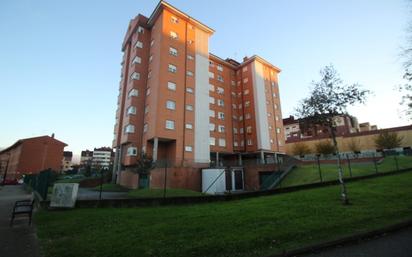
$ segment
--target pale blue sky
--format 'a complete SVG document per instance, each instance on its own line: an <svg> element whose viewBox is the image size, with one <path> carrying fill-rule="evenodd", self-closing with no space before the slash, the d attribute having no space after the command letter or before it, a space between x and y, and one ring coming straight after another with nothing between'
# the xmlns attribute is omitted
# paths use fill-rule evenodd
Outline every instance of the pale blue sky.
<svg viewBox="0 0 412 257"><path fill-rule="evenodd" d="M56 137L69 145L65 150L71 150L78 154L83 149L111 145L118 89L120 78L121 45L129 20L139 13L149 16L157 4L157 0L144 1L138 0L110 1L2 0L0 4L0 114L1 120L0 147L8 146L20 138L56 133ZM402 69L399 57L400 48L405 40L405 32L408 16L407 2L403 0L337 1L323 0L301 1L199 0L195 1L169 0L173 5L216 30L210 41L210 51L223 58L229 57L240 60L246 55L258 54L283 70L279 77L283 117L291 115L299 100L307 95L311 81L320 79L318 73L323 66L333 63L346 82L358 82L375 92L366 105L351 108L351 113L359 118L360 122L370 121L382 128L409 124L407 120L399 117L399 95L393 88L402 82Z"/></svg>

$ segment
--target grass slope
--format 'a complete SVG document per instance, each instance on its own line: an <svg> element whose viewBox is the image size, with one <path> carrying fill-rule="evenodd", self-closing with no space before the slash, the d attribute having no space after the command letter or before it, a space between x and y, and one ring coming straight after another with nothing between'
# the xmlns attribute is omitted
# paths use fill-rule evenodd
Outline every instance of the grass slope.
<svg viewBox="0 0 412 257"><path fill-rule="evenodd" d="M263 256L321 241L333 239L352 234L378 228L404 220L412 216L412 172L402 174L360 181L348 184L349 197L352 204L348 206L341 205L339 198L339 186L333 186L284 194L235 201L185 206L173 206L138 208L126 208L78 209L67 211L53 212L39 211L35 216L38 234L45 257L75 257L79 256L100 257L122 256L126 257L145 256L201 256L205 257L240 256Z"/></svg>
<svg viewBox="0 0 412 257"><path fill-rule="evenodd" d="M296 185L320 182L320 178L317 164L311 164L307 165L302 165L298 167L291 171L288 175L281 183L281 187L292 186ZM352 176L359 176L368 175L376 173L375 167L373 161L368 163L351 163ZM323 182L324 181L338 180L337 164L321 164L321 170ZM383 172L396 171L396 166L395 161L393 156L389 157L386 157L381 163L377 164L378 172ZM408 168L412 168L412 157L408 156L397 156L398 161L399 169ZM343 169L344 177L350 177L350 173L347 164L343 164Z"/></svg>

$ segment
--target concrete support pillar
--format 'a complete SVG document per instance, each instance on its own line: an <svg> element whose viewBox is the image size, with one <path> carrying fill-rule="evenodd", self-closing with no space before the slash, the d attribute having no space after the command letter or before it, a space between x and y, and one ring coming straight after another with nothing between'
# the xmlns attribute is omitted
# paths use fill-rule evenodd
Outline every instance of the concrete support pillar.
<svg viewBox="0 0 412 257"><path fill-rule="evenodd" d="M243 165L242 160L242 156L239 152L238 157L238 165L241 166Z"/></svg>
<svg viewBox="0 0 412 257"><path fill-rule="evenodd" d="M156 136L154 139L153 151L153 155L152 157L154 162L158 161L157 160L158 154L158 139Z"/></svg>
<svg viewBox="0 0 412 257"><path fill-rule="evenodd" d="M219 152L216 152L216 167L220 167L219 160Z"/></svg>
<svg viewBox="0 0 412 257"><path fill-rule="evenodd" d="M263 164L265 163L265 159L263 150L260 151L260 157L262 165Z"/></svg>

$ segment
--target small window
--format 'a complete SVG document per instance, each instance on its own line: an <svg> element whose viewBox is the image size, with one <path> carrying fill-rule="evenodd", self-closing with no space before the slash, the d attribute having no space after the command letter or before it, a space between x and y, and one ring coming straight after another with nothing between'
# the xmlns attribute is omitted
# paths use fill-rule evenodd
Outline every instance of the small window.
<svg viewBox="0 0 412 257"><path fill-rule="evenodd" d="M217 93L222 95L223 93L224 95L224 89L220 87L217 87Z"/></svg>
<svg viewBox="0 0 412 257"><path fill-rule="evenodd" d="M194 76L192 75L194 75L192 71L187 71L186 74L187 76L192 77Z"/></svg>
<svg viewBox="0 0 412 257"><path fill-rule="evenodd" d="M281 130L280 128L276 128L276 133L279 134L280 134Z"/></svg>
<svg viewBox="0 0 412 257"><path fill-rule="evenodd" d="M247 89L243 91L245 92L242 94L247 95L249 94L249 90Z"/></svg>
<svg viewBox="0 0 412 257"><path fill-rule="evenodd" d="M149 111L149 107L150 106L146 105L144 111L144 112L146 115Z"/></svg>
<svg viewBox="0 0 412 257"><path fill-rule="evenodd" d="M176 73L177 71L177 67L175 65L169 64L168 67L168 71L172 73Z"/></svg>
<svg viewBox="0 0 412 257"><path fill-rule="evenodd" d="M150 55L149 59L149 63L151 63L153 59L153 55Z"/></svg>
<svg viewBox="0 0 412 257"><path fill-rule="evenodd" d="M150 79L152 74L151 70L149 70L148 75L148 79Z"/></svg>
<svg viewBox="0 0 412 257"><path fill-rule="evenodd" d="M192 146L185 146L185 151L188 152L192 152L193 148L192 150Z"/></svg>
<svg viewBox="0 0 412 257"><path fill-rule="evenodd" d="M187 93L189 93L193 94L194 93L194 89L190 87L187 87L186 90Z"/></svg>
<svg viewBox="0 0 412 257"><path fill-rule="evenodd" d="M186 129L193 129L193 125L190 123L186 123L185 126Z"/></svg>
<svg viewBox="0 0 412 257"><path fill-rule="evenodd" d="M140 26L138 26L137 32L140 33L144 34L142 33L144 33L144 28Z"/></svg>
<svg viewBox="0 0 412 257"><path fill-rule="evenodd" d="M214 131L215 129L215 124L213 123L209 123L209 131Z"/></svg>
<svg viewBox="0 0 412 257"><path fill-rule="evenodd" d="M225 116L223 112L218 112L218 119L224 120Z"/></svg>
<svg viewBox="0 0 412 257"><path fill-rule="evenodd" d="M179 20L177 17L173 16L171 16L171 23L173 23L177 24Z"/></svg>
<svg viewBox="0 0 412 257"><path fill-rule="evenodd" d="M276 108L277 110L278 106L275 102L274 107L275 110Z"/></svg>
<svg viewBox="0 0 412 257"><path fill-rule="evenodd" d="M209 91L210 91L214 92L215 90L215 89L214 85L210 84L209 85Z"/></svg>
<svg viewBox="0 0 412 257"><path fill-rule="evenodd" d="M187 43L191 45L192 44L195 42L192 40L188 40Z"/></svg>
<svg viewBox="0 0 412 257"><path fill-rule="evenodd" d="M170 110L174 110L176 109L176 105L175 101L169 100L167 100L166 103L166 108Z"/></svg>
<svg viewBox="0 0 412 257"><path fill-rule="evenodd" d="M178 34L176 32L172 31L170 31L170 38L176 40L178 39Z"/></svg>
<svg viewBox="0 0 412 257"><path fill-rule="evenodd" d="M167 86L169 90L171 90L175 91L176 89L176 83L172 82L169 81Z"/></svg>
<svg viewBox="0 0 412 257"><path fill-rule="evenodd" d="M231 83L232 86L235 86L236 84L236 82L232 80Z"/></svg>
<svg viewBox="0 0 412 257"><path fill-rule="evenodd" d="M210 137L209 140L211 146L215 146L215 141L216 141L214 137Z"/></svg>
<svg viewBox="0 0 412 257"><path fill-rule="evenodd" d="M219 64L217 66L217 70L219 71L223 71L223 66Z"/></svg>
<svg viewBox="0 0 412 257"><path fill-rule="evenodd" d="M223 133L225 132L225 126L223 125L218 125L218 132Z"/></svg>
<svg viewBox="0 0 412 257"><path fill-rule="evenodd" d="M251 114L250 113L246 113L245 115L245 119L251 119Z"/></svg>
<svg viewBox="0 0 412 257"><path fill-rule="evenodd" d="M251 134L252 132L252 127L251 126L247 126L246 129L246 133Z"/></svg>
<svg viewBox="0 0 412 257"><path fill-rule="evenodd" d="M171 120L166 120L165 124L165 128L170 130L174 130L175 128L175 122Z"/></svg>
<svg viewBox="0 0 412 257"><path fill-rule="evenodd" d="M141 62L141 58L139 56L135 56L132 62L132 64L140 64Z"/></svg>
<svg viewBox="0 0 412 257"><path fill-rule="evenodd" d="M245 101L244 106L245 108L250 106L250 101Z"/></svg>
<svg viewBox="0 0 412 257"><path fill-rule="evenodd" d="M178 53L177 49L173 48L174 47L169 47L169 54L173 56L177 56L178 54Z"/></svg>
<svg viewBox="0 0 412 257"><path fill-rule="evenodd" d="M279 119L279 117L277 116L275 116L275 120L278 121Z"/></svg>
<svg viewBox="0 0 412 257"><path fill-rule="evenodd" d="M124 130L126 134L127 133L134 133L135 131L135 126L130 124L129 124L127 125L126 125Z"/></svg>
<svg viewBox="0 0 412 257"><path fill-rule="evenodd" d="M186 104L188 105L186 105L186 110L189 111L193 111L193 105Z"/></svg>
<svg viewBox="0 0 412 257"><path fill-rule="evenodd" d="M140 80L140 73L134 72L133 72L131 76L132 79L135 80Z"/></svg>
<svg viewBox="0 0 412 257"><path fill-rule="evenodd" d="M135 45L135 48L143 48L143 43L141 41L137 41Z"/></svg>
<svg viewBox="0 0 412 257"><path fill-rule="evenodd" d="M267 114L268 117L271 117L271 113L269 111Z"/></svg>
<svg viewBox="0 0 412 257"><path fill-rule="evenodd" d="M209 61L209 65L210 67L214 67L214 63L211 61Z"/></svg>
<svg viewBox="0 0 412 257"><path fill-rule="evenodd" d="M251 139L248 139L247 141L247 145L250 145L248 146L253 145L253 143Z"/></svg>
<svg viewBox="0 0 412 257"><path fill-rule="evenodd" d="M209 71L209 78L214 78L214 73Z"/></svg>
<svg viewBox="0 0 412 257"><path fill-rule="evenodd" d="M187 55L187 59L190 60L194 60L194 57L191 55Z"/></svg>
<svg viewBox="0 0 412 257"><path fill-rule="evenodd" d="M131 97L137 97L138 95L138 89L131 89L128 94L129 99Z"/></svg>
<svg viewBox="0 0 412 257"><path fill-rule="evenodd" d="M236 141L234 141L234 147L238 147L238 142Z"/></svg>
<svg viewBox="0 0 412 257"><path fill-rule="evenodd" d="M224 107L224 100L220 99L218 99L217 102L218 106L223 107Z"/></svg>
<svg viewBox="0 0 412 257"><path fill-rule="evenodd" d="M244 78L243 81L244 85L245 84L248 82L248 78Z"/></svg>
<svg viewBox="0 0 412 257"><path fill-rule="evenodd" d="M215 104L215 98L213 97L209 97L209 103L211 104Z"/></svg>
<svg viewBox="0 0 412 257"><path fill-rule="evenodd" d="M243 121L243 115L242 115L240 116L239 117L239 121Z"/></svg>
<svg viewBox="0 0 412 257"><path fill-rule="evenodd" d="M244 133L244 129L242 128L240 128L239 131L240 134L243 134Z"/></svg>
<svg viewBox="0 0 412 257"><path fill-rule="evenodd" d="M217 78L218 81L223 82L224 82L223 77L220 75L218 75Z"/></svg>
<svg viewBox="0 0 412 257"><path fill-rule="evenodd" d="M239 133L238 132L237 128L233 128L233 133L235 134Z"/></svg>
<svg viewBox="0 0 412 257"><path fill-rule="evenodd" d="M150 87L146 89L146 96L150 95L151 91Z"/></svg>
<svg viewBox="0 0 412 257"><path fill-rule="evenodd" d="M151 48L153 46L155 41L154 40L153 38L150 43Z"/></svg>
<svg viewBox="0 0 412 257"><path fill-rule="evenodd" d="M209 110L209 117L215 117L215 111L213 110Z"/></svg>
<svg viewBox="0 0 412 257"><path fill-rule="evenodd" d="M146 122L143 127L143 131L144 133L148 131L148 125Z"/></svg>
<svg viewBox="0 0 412 257"><path fill-rule="evenodd" d="M130 106L129 108L128 106L127 113L129 115L135 115L136 113L136 107L134 106Z"/></svg>
<svg viewBox="0 0 412 257"><path fill-rule="evenodd" d="M237 105L236 104L232 104L232 109L237 109Z"/></svg>
<svg viewBox="0 0 412 257"><path fill-rule="evenodd" d="M135 147L129 147L127 150L127 155L130 156L137 156L137 148Z"/></svg>
<svg viewBox="0 0 412 257"><path fill-rule="evenodd" d="M219 146L224 147L226 146L226 140L223 138L219 138Z"/></svg>
<svg viewBox="0 0 412 257"><path fill-rule="evenodd" d="M246 72L248 70L247 67L248 66L246 66L242 68L242 72Z"/></svg>

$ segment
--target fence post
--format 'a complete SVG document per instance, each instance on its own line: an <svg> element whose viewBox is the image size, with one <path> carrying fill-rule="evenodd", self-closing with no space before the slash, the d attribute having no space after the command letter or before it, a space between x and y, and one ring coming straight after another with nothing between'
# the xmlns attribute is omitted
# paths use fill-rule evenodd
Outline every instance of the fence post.
<svg viewBox="0 0 412 257"><path fill-rule="evenodd" d="M399 166L397 156L395 154L394 158L397 172L398 170L399 172Z"/></svg>
<svg viewBox="0 0 412 257"><path fill-rule="evenodd" d="M346 154L348 164L349 174L350 172L350 177L352 177L352 172L350 159L348 154Z"/></svg>
<svg viewBox="0 0 412 257"><path fill-rule="evenodd" d="M321 184L323 181L322 174L320 164L320 156L317 156L318 171L319 172L320 180Z"/></svg>
<svg viewBox="0 0 412 257"><path fill-rule="evenodd" d="M376 154L374 152L373 159L375 170L375 172L378 173L378 170L376 158Z"/></svg>

